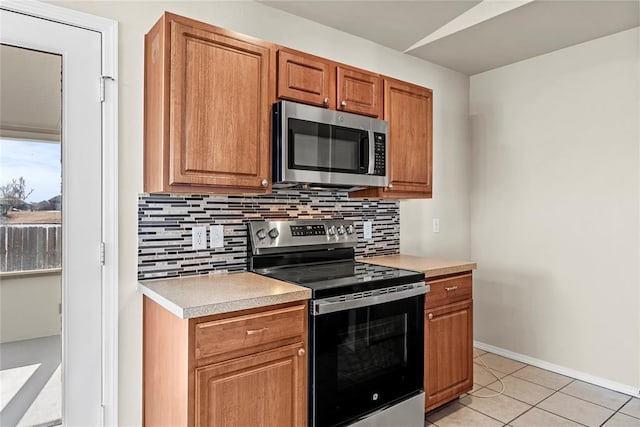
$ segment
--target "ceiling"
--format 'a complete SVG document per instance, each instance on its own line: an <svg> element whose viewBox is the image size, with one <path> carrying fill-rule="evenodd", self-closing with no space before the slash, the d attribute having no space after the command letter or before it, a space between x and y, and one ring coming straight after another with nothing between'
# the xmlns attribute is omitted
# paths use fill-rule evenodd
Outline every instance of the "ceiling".
<svg viewBox="0 0 640 427"><path fill-rule="evenodd" d="M636 0L422 0L408 1L352 1L318 0L278 1L262 0L261 3L435 63L468 75L472 75L638 26L640 22L640 2Z"/></svg>
<svg viewBox="0 0 640 427"><path fill-rule="evenodd" d="M59 142L61 137L61 120L62 116L61 101L61 84L62 62L60 55L52 54L4 45L0 45L0 137L5 138L38 141Z"/></svg>

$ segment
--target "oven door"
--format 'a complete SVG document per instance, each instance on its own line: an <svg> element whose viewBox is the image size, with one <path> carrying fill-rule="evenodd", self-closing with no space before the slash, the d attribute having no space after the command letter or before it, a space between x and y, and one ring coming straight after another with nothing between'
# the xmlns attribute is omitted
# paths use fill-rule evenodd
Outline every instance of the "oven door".
<svg viewBox="0 0 640 427"><path fill-rule="evenodd" d="M316 314L310 316L311 328L311 349L310 372L311 394L310 425L314 427L334 426L348 424L379 410L419 393L423 389L424 291L417 295L414 289L413 296L372 305L362 305L367 298L361 298L357 307L333 310L332 306L323 310L315 308ZM336 303L345 307L351 305L347 302Z"/></svg>

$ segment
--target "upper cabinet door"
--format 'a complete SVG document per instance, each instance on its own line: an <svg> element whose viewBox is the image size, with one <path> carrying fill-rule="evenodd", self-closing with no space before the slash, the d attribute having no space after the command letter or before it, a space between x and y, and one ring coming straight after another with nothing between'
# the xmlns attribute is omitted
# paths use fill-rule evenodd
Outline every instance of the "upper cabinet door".
<svg viewBox="0 0 640 427"><path fill-rule="evenodd" d="M329 62L307 54L281 49L278 53L277 97L328 108L335 108L335 99L332 95L332 67Z"/></svg>
<svg viewBox="0 0 640 427"><path fill-rule="evenodd" d="M172 21L171 25L170 98L170 142L169 185L207 185L239 189L256 189L263 192L270 177L270 95L270 60L271 50L266 46L235 37L232 33L217 32Z"/></svg>
<svg viewBox="0 0 640 427"><path fill-rule="evenodd" d="M410 197L431 197L432 185L432 90L392 79L384 79L384 119L388 121L389 161L388 169L389 177L389 186L384 190L388 197L397 197L401 198Z"/></svg>
<svg viewBox="0 0 640 427"><path fill-rule="evenodd" d="M379 75L338 66L337 69L337 109L348 112L376 117L381 117L383 91L382 93L382 80Z"/></svg>

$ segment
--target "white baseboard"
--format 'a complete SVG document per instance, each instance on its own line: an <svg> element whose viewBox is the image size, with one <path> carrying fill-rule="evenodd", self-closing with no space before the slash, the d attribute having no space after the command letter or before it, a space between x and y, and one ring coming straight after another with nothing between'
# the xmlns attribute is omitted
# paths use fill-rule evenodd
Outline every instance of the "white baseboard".
<svg viewBox="0 0 640 427"><path fill-rule="evenodd" d="M564 367L535 358L480 342L474 340L474 346L482 350L486 351L511 359L563 375L567 376L589 383L599 386L635 397L640 397L640 391L639 387L623 384L612 381L583 372Z"/></svg>

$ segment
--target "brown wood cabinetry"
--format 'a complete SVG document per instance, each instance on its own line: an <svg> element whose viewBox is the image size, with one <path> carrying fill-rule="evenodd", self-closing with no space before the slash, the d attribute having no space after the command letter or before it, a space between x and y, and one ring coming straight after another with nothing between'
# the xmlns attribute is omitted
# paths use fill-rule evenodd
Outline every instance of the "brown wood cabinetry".
<svg viewBox="0 0 640 427"><path fill-rule="evenodd" d="M195 369L195 402L196 426L258 426L289 427L304 426L306 422L306 393L299 393L301 385L307 383L304 379L306 372L306 359L299 354L305 351L303 345L299 343L269 351Z"/></svg>
<svg viewBox="0 0 640 427"><path fill-rule="evenodd" d="M278 63L277 94L278 98L286 99L323 107L335 108L335 98L331 95L335 90L333 86L332 68L329 62L316 57L299 52L290 51L281 48L278 52Z"/></svg>
<svg viewBox="0 0 640 427"><path fill-rule="evenodd" d="M380 117L382 112L382 78L377 74L333 62L323 58L281 47L278 52L278 73L277 94L278 98L286 99L342 111L376 117Z"/></svg>
<svg viewBox="0 0 640 427"><path fill-rule="evenodd" d="M143 417L145 426L165 425L194 427L212 426L287 426L296 427L306 425L307 387L307 328L306 303L300 302L191 319L180 319L145 296L143 304Z"/></svg>
<svg viewBox="0 0 640 427"><path fill-rule="evenodd" d="M462 275L426 281L432 287L425 299L425 351L424 355L425 373L424 389L426 394L425 411L430 411L456 398L473 388L473 331L472 274L468 273Z"/></svg>
<svg viewBox="0 0 640 427"><path fill-rule="evenodd" d="M144 192L228 193L270 193L271 186L271 105L279 98L388 120L387 156L389 183L387 188L373 188L351 193L356 197L409 198L431 198L432 191L432 93L429 89L335 62L169 13L165 13L145 37L144 103Z"/></svg>
<svg viewBox="0 0 640 427"><path fill-rule="evenodd" d="M270 114L274 93L275 50L271 44L216 27L165 12L145 38L144 192L242 192L263 193L270 191Z"/></svg>
<svg viewBox="0 0 640 427"><path fill-rule="evenodd" d="M384 77L384 112L383 117L388 123L388 163L389 185L385 188L373 188L352 193L355 197L414 198L432 198L432 124L433 106L432 91L427 88Z"/></svg>

